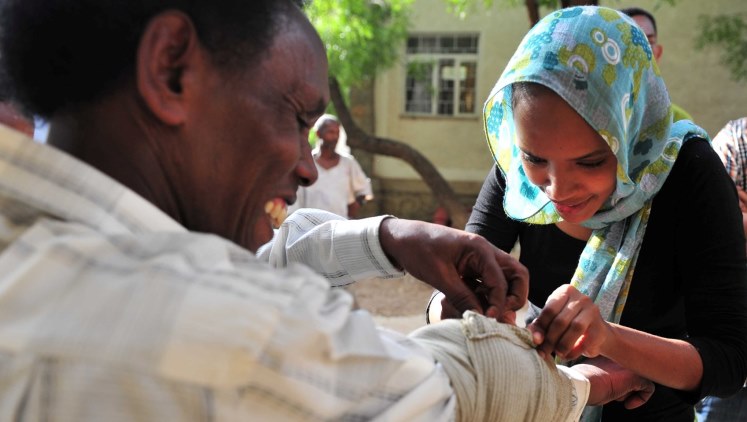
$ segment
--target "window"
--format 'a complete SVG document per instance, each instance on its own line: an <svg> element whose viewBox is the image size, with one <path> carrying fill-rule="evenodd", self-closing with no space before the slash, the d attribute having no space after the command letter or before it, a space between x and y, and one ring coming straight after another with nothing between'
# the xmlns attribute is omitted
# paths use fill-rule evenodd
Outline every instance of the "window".
<svg viewBox="0 0 747 422"><path fill-rule="evenodd" d="M407 59L405 95L405 112L409 114L418 114L448 116L461 115L471 115L475 113L475 99L478 41L478 34L461 34L443 35L413 35L407 39Z"/></svg>

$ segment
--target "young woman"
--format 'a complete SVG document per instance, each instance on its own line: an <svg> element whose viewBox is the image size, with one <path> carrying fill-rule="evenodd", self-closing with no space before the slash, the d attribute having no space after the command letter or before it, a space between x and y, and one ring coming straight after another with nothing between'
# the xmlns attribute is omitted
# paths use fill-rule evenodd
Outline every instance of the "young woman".
<svg viewBox="0 0 747 422"><path fill-rule="evenodd" d="M521 260L530 270L530 301L545 308L531 326L540 350L565 359L603 355L658 383L656 392L645 406L627 411L620 403L604 406L603 420L694 421L693 405L705 395L725 396L737 391L747 376L747 261L736 191L702 129L687 120L673 124L669 97L645 36L630 18L609 8L577 7L558 11L546 17L528 33L497 83L484 107L487 138L497 165L487 177L466 229L483 235L500 248L510 250L519 240Z"/></svg>

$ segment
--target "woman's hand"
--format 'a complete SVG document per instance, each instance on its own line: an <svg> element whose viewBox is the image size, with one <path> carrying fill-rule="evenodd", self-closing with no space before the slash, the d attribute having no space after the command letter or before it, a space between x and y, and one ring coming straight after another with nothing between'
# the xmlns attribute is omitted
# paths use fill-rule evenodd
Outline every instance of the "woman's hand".
<svg viewBox="0 0 747 422"><path fill-rule="evenodd" d="M494 246L481 236L434 224L404 219L385 219L380 227L380 239L382 247L395 264L400 266L415 277L427 283L444 293L450 309L459 316L467 309L501 320L510 319L526 302L528 294L528 270L514 258Z"/></svg>
<svg viewBox="0 0 747 422"><path fill-rule="evenodd" d="M602 349L611 333L611 329L609 325L602 317L598 308L589 297L583 294L570 285L563 285L554 291L549 297L541 313L528 327L532 333L534 342L538 345L538 350L541 354L548 355L553 352L563 359L572 360L581 356L594 357L604 353Z"/></svg>

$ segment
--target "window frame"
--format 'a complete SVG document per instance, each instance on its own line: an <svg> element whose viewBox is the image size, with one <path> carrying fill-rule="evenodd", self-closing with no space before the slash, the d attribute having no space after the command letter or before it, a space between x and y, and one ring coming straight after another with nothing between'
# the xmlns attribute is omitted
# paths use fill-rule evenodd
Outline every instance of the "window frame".
<svg viewBox="0 0 747 422"><path fill-rule="evenodd" d="M462 117L472 117L478 114L476 94L478 84L479 46L480 33L475 32L460 32L456 33L409 33L406 43L404 74L404 88L402 109L405 116L422 116L447 118ZM417 111L417 101L410 98L411 94L415 89L411 84L412 78L411 67L418 63L430 66L429 85L425 91L430 92L430 111ZM465 78L453 78L451 102L451 113L441 113L440 106L442 102L440 96L443 91L441 83L445 80L440 73L444 62L451 60L453 64L451 69L462 69L462 65L473 66L473 72L471 76L468 69ZM461 111L463 92L468 92L472 91L471 111ZM435 41L424 47L425 51L418 51L418 46L414 46L413 39ZM442 52L441 44L444 39L451 39L454 51ZM466 47L457 45L459 37L471 39L470 46ZM472 86L463 86L462 81L473 79ZM465 108L469 109L470 105L465 102ZM471 52L464 52L463 49L474 50Z"/></svg>

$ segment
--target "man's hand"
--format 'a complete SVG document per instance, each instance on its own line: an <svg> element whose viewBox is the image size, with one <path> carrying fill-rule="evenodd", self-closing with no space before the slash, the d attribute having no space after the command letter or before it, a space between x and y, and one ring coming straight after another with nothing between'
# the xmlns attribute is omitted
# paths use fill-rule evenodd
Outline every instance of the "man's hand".
<svg viewBox="0 0 747 422"><path fill-rule="evenodd" d="M460 314L468 309L502 321L512 320L511 316L526 303L528 292L528 270L514 258L495 247L481 236L439 225L418 221L389 218L383 221L380 230L380 242L386 254L398 265L414 276L444 293L449 304Z"/></svg>
<svg viewBox="0 0 747 422"><path fill-rule="evenodd" d="M631 371L604 357L600 357L587 360L583 363L572 367L585 376L590 382L590 393L587 405L602 405L614 400L623 401L626 409L634 409L646 403L654 392L654 383L639 376Z"/></svg>

